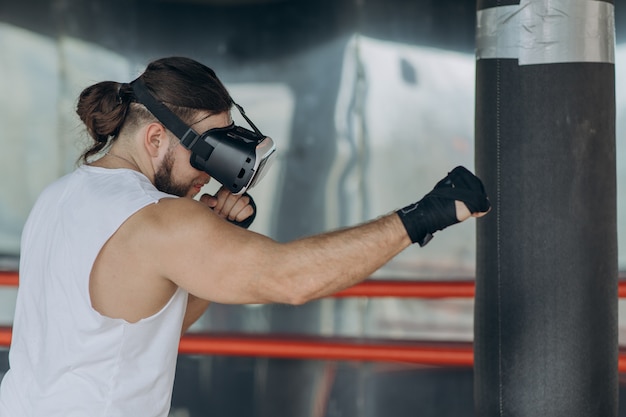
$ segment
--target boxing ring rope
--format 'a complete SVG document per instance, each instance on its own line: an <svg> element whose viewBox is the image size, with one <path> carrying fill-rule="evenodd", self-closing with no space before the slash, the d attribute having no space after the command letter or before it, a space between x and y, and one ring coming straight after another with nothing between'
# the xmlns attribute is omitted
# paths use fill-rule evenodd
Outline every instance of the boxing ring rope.
<svg viewBox="0 0 626 417"><path fill-rule="evenodd" d="M0 286L11 286L15 287L18 286L19 280L18 276L19 278L18 272L17 272L0 271Z"/></svg>
<svg viewBox="0 0 626 417"><path fill-rule="evenodd" d="M432 343L408 341L352 341L348 339L330 339L315 337L292 337L254 336L235 334L215 334L187 333L180 339L179 354L217 355L322 360L343 360L399 362L431 366L473 367L473 352L471 344L457 343ZM456 280L454 281L366 281L330 296L335 298L344 297L445 298L472 298L474 294L474 281ZM17 286L19 281L18 272L0 272L0 286ZM0 347L9 347L11 340L11 327L0 327ZM626 352L619 352L618 371L626 374ZM626 298L626 280L619 280L619 298Z"/></svg>

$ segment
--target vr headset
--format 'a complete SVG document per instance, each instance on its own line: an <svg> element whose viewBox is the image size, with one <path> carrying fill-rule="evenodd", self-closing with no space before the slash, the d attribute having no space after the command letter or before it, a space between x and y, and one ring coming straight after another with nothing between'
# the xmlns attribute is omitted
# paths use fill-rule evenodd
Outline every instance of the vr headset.
<svg viewBox="0 0 626 417"><path fill-rule="evenodd" d="M258 183L270 167L276 149L272 139L262 134L247 116L240 105L233 103L254 131L232 124L228 127L211 129L200 135L185 123L166 106L155 98L139 78L131 83L137 101L145 106L164 126L178 137L182 145L191 152L190 162L193 167L205 172L214 178L234 194L241 194Z"/></svg>

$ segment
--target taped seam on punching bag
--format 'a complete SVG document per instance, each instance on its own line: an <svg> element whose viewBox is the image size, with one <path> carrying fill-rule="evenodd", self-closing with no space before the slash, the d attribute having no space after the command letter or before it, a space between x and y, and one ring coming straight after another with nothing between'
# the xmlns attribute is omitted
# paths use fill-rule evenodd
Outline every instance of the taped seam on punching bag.
<svg viewBox="0 0 626 417"><path fill-rule="evenodd" d="M519 59L519 65L545 64L573 62L592 62L615 63L615 34L614 5L605 1L573 0L521 0L520 5L513 5L494 7L477 11L476 46L476 59Z"/></svg>

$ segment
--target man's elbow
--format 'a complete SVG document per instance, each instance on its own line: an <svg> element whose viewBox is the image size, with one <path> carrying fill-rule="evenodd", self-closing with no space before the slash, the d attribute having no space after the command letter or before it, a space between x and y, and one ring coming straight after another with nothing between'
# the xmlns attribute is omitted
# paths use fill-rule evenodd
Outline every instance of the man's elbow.
<svg viewBox="0 0 626 417"><path fill-rule="evenodd" d="M283 304L297 306L305 304L317 298L315 292L304 288L288 288L283 287L279 290L272 291L267 300L271 303Z"/></svg>

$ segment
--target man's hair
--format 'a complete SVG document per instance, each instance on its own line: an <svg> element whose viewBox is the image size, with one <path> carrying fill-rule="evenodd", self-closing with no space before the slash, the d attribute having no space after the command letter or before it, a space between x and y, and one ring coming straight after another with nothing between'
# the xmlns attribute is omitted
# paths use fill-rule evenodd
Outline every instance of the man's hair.
<svg viewBox="0 0 626 417"><path fill-rule="evenodd" d="M183 57L168 57L151 62L139 77L154 96L168 107L186 123L191 123L194 116L200 110L215 114L229 111L233 102L227 90L212 69L192 59ZM130 84L111 81L103 81L86 88L80 94L76 109L78 115L85 125L90 136L94 139L94 143L79 157L84 163L104 149L117 137L122 129L127 126L136 126L143 122L155 119L143 106L137 103Z"/></svg>

